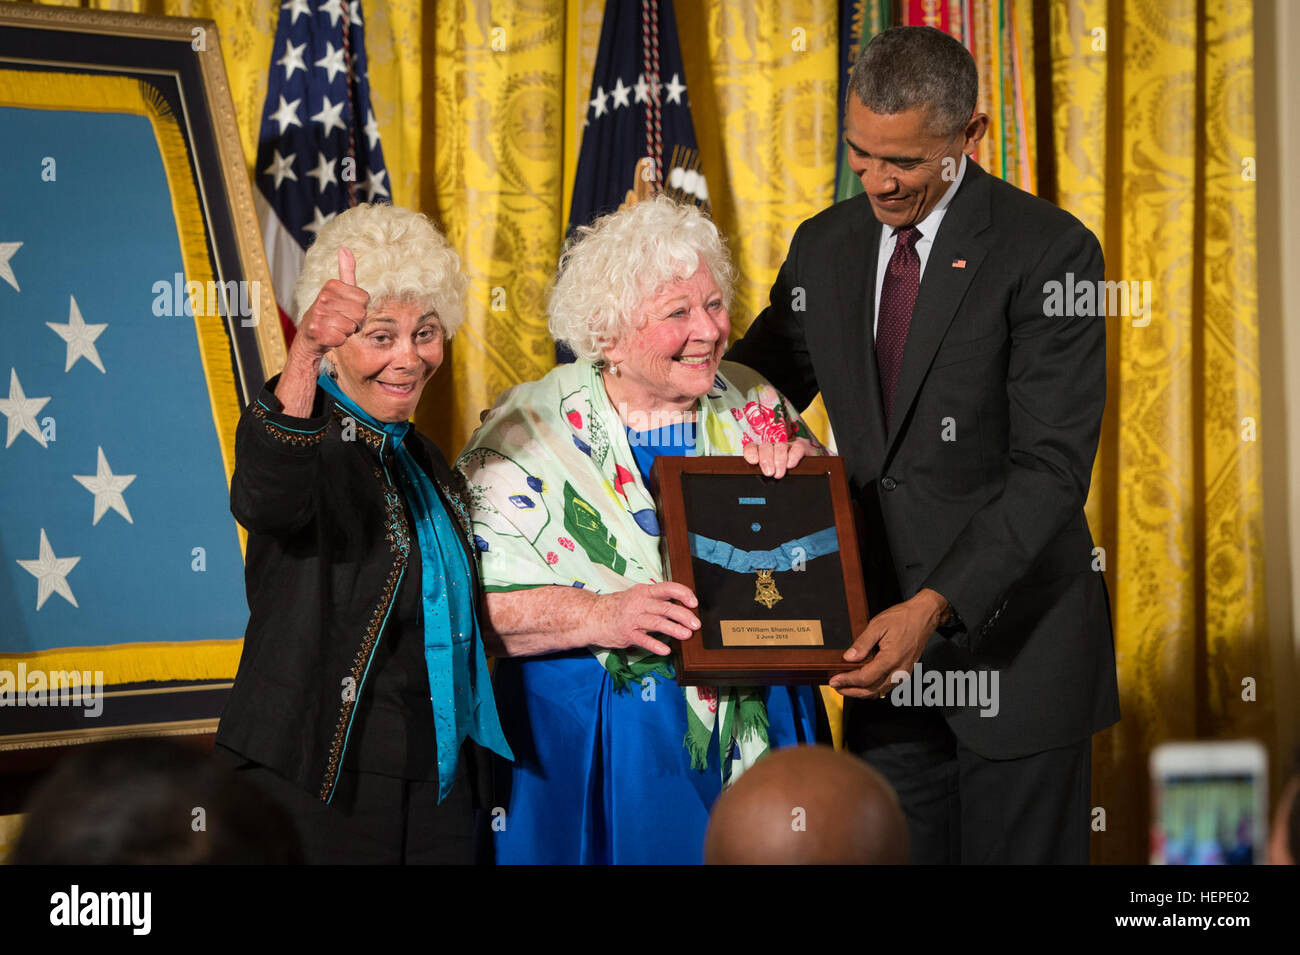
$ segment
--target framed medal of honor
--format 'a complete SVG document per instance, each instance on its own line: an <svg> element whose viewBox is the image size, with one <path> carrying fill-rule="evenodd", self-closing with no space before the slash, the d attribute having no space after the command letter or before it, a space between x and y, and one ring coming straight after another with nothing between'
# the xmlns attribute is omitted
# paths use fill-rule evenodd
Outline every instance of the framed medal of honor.
<svg viewBox="0 0 1300 955"><path fill-rule="evenodd" d="M692 589L699 601L700 632L687 641L673 641L678 682L685 684L722 684L825 683L832 674L857 668L843 660L843 654L867 625L868 614L847 479L842 460L836 457L808 457L779 480L765 477L740 457L662 457L655 463L669 578Z"/></svg>

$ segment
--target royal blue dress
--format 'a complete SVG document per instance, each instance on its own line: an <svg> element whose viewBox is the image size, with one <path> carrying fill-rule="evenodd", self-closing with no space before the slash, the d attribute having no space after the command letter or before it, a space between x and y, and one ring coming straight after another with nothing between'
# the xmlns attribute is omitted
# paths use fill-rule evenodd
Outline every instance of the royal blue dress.
<svg viewBox="0 0 1300 955"><path fill-rule="evenodd" d="M495 846L499 864L696 864L701 863L709 810L722 789L716 727L706 770L692 770L686 747L686 705L681 688L672 679L633 685L615 693L610 676L588 648L545 656L498 660L495 675L496 695L504 732L516 756L513 765L502 764L498 790L506 814L494 814ZM765 687L771 748L814 742L817 698L815 687ZM690 425L628 434L641 474L649 484L653 459L660 454L686 455L694 444Z"/></svg>

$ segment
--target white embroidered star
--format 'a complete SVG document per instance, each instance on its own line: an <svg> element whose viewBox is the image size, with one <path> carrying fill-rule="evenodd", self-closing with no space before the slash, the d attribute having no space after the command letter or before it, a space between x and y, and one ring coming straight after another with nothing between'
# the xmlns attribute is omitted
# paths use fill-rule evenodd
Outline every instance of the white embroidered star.
<svg viewBox="0 0 1300 955"><path fill-rule="evenodd" d="M110 508L123 516L130 523L134 523L121 492L135 480L136 475L112 474L108 464L103 449L98 447L97 470L95 475L73 475L73 478L94 495L94 511L92 525L96 525Z"/></svg>
<svg viewBox="0 0 1300 955"><path fill-rule="evenodd" d="M303 54L306 46L305 42L295 47L292 43L286 40L286 51L280 60L276 61L276 65L284 66L286 82L292 77L295 70L300 69L306 72Z"/></svg>
<svg viewBox="0 0 1300 955"><path fill-rule="evenodd" d="M305 174L310 177L316 178L318 182L318 192L323 192L328 184L338 183L333 163L328 160L322 150L318 154L318 163L316 167Z"/></svg>
<svg viewBox="0 0 1300 955"><path fill-rule="evenodd" d="M65 372L70 371L77 360L84 357L104 374L106 372L94 343L108 323L88 324L84 322L75 298L70 295L70 306L69 321L65 323L46 322L47 326L67 343Z"/></svg>
<svg viewBox="0 0 1300 955"><path fill-rule="evenodd" d="M668 92L667 103L682 103L681 96L686 90L686 85L679 83L678 74L674 73L670 81L666 86Z"/></svg>
<svg viewBox="0 0 1300 955"><path fill-rule="evenodd" d="M322 137L327 136L335 126L341 130L346 130L346 125L340 120L341 112L346 104L343 99L337 104L333 104L328 96L324 96L321 111L311 117L312 121L321 123L324 127L321 132Z"/></svg>
<svg viewBox="0 0 1300 955"><path fill-rule="evenodd" d="M379 130L372 110L370 110L368 119L363 129L367 137L369 144L369 149L374 150L379 140Z"/></svg>
<svg viewBox="0 0 1300 955"><path fill-rule="evenodd" d="M308 0L287 0L289 1L281 5L280 9L287 9L291 10L291 26L296 23L298 16L304 14L310 16L311 12Z"/></svg>
<svg viewBox="0 0 1300 955"><path fill-rule="evenodd" d="M287 157L281 157L277 148L274 152L272 165L268 167L263 172L274 177L274 188L278 188L285 178L297 181L297 176L291 167L296 159L296 154L291 154Z"/></svg>
<svg viewBox="0 0 1300 955"><path fill-rule="evenodd" d="M360 0L351 0L348 5L349 13L349 17L352 24L357 25L363 25L359 6Z"/></svg>
<svg viewBox="0 0 1300 955"><path fill-rule="evenodd" d="M381 195L387 197L390 195L388 188L384 185L383 178L387 175L386 170L381 170L377 173L373 172L369 172L365 188L369 191L369 199L372 203L376 195Z"/></svg>
<svg viewBox="0 0 1300 955"><path fill-rule="evenodd" d="M50 596L56 592L75 607L79 606L67 582L66 577L79 561L80 557L57 558L48 541L45 529L42 528L40 533L39 556L35 559L27 560L19 559L15 562L38 579L37 608L38 612Z"/></svg>
<svg viewBox="0 0 1300 955"><path fill-rule="evenodd" d="M339 18L343 15L341 0L326 0L326 2L320 4L318 12L328 13L331 20L331 27L337 27Z"/></svg>
<svg viewBox="0 0 1300 955"><path fill-rule="evenodd" d="M8 399L0 399L0 414L6 415L8 419L7 439L4 447L9 448L20 433L28 433L43 447L47 447L47 442L37 424L35 416L51 398L28 398L23 391L16 373L16 369L11 368L11 379Z"/></svg>
<svg viewBox="0 0 1300 955"><path fill-rule="evenodd" d="M286 102L284 95L279 95L280 103L278 109L270 116L271 121L278 123L280 127L280 136L284 134L285 129L292 126L302 126L301 122L298 116L298 107L302 100L297 98L291 103Z"/></svg>
<svg viewBox="0 0 1300 955"><path fill-rule="evenodd" d="M637 101L649 103L654 102L659 102L661 98L661 92L664 84L658 81L657 77L652 81L644 79L643 75L638 77L638 92Z"/></svg>
<svg viewBox="0 0 1300 955"><path fill-rule="evenodd" d="M15 253L23 244L22 242L2 242L0 246L0 278L12 286L16 291L20 291L10 260Z"/></svg>
<svg viewBox="0 0 1300 955"><path fill-rule="evenodd" d="M595 109L595 117L598 118L603 115L607 110L605 102L609 95L603 89L603 87L598 86L596 96L590 101L590 105Z"/></svg>
<svg viewBox="0 0 1300 955"><path fill-rule="evenodd" d="M335 212L325 216L320 208L315 208L313 222L304 225L304 230L314 233L318 233L319 229L325 225L330 220L335 217Z"/></svg>
<svg viewBox="0 0 1300 955"><path fill-rule="evenodd" d="M344 62L344 49L335 50L331 42L327 42L327 52L320 60L315 61L314 65L325 69L328 75L328 82L332 83L335 79L337 74L346 70Z"/></svg>
<svg viewBox="0 0 1300 955"><path fill-rule="evenodd" d="M630 105L629 100L629 95L633 89L624 85L620 76L616 81L616 85L611 91L613 98L613 110L621 106L626 107Z"/></svg>

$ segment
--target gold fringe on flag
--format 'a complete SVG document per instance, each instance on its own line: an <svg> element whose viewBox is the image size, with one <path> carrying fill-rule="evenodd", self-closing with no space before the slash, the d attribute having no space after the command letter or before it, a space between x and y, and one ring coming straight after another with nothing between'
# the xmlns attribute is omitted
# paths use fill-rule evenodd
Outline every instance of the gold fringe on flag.
<svg viewBox="0 0 1300 955"><path fill-rule="evenodd" d="M232 679L238 667L244 641L240 639L137 643L92 647L67 647L37 652L0 654L0 671L17 673L18 663L25 663L25 671L102 671L105 685L168 680Z"/></svg>

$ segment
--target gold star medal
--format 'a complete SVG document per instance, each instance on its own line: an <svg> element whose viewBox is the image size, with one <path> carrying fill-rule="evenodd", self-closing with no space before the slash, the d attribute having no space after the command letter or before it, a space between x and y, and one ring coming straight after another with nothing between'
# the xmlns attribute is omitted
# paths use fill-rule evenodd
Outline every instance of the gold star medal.
<svg viewBox="0 0 1300 955"><path fill-rule="evenodd" d="M755 601L763 605L770 611L782 597L777 589L776 584L772 577L773 569L757 569Z"/></svg>

